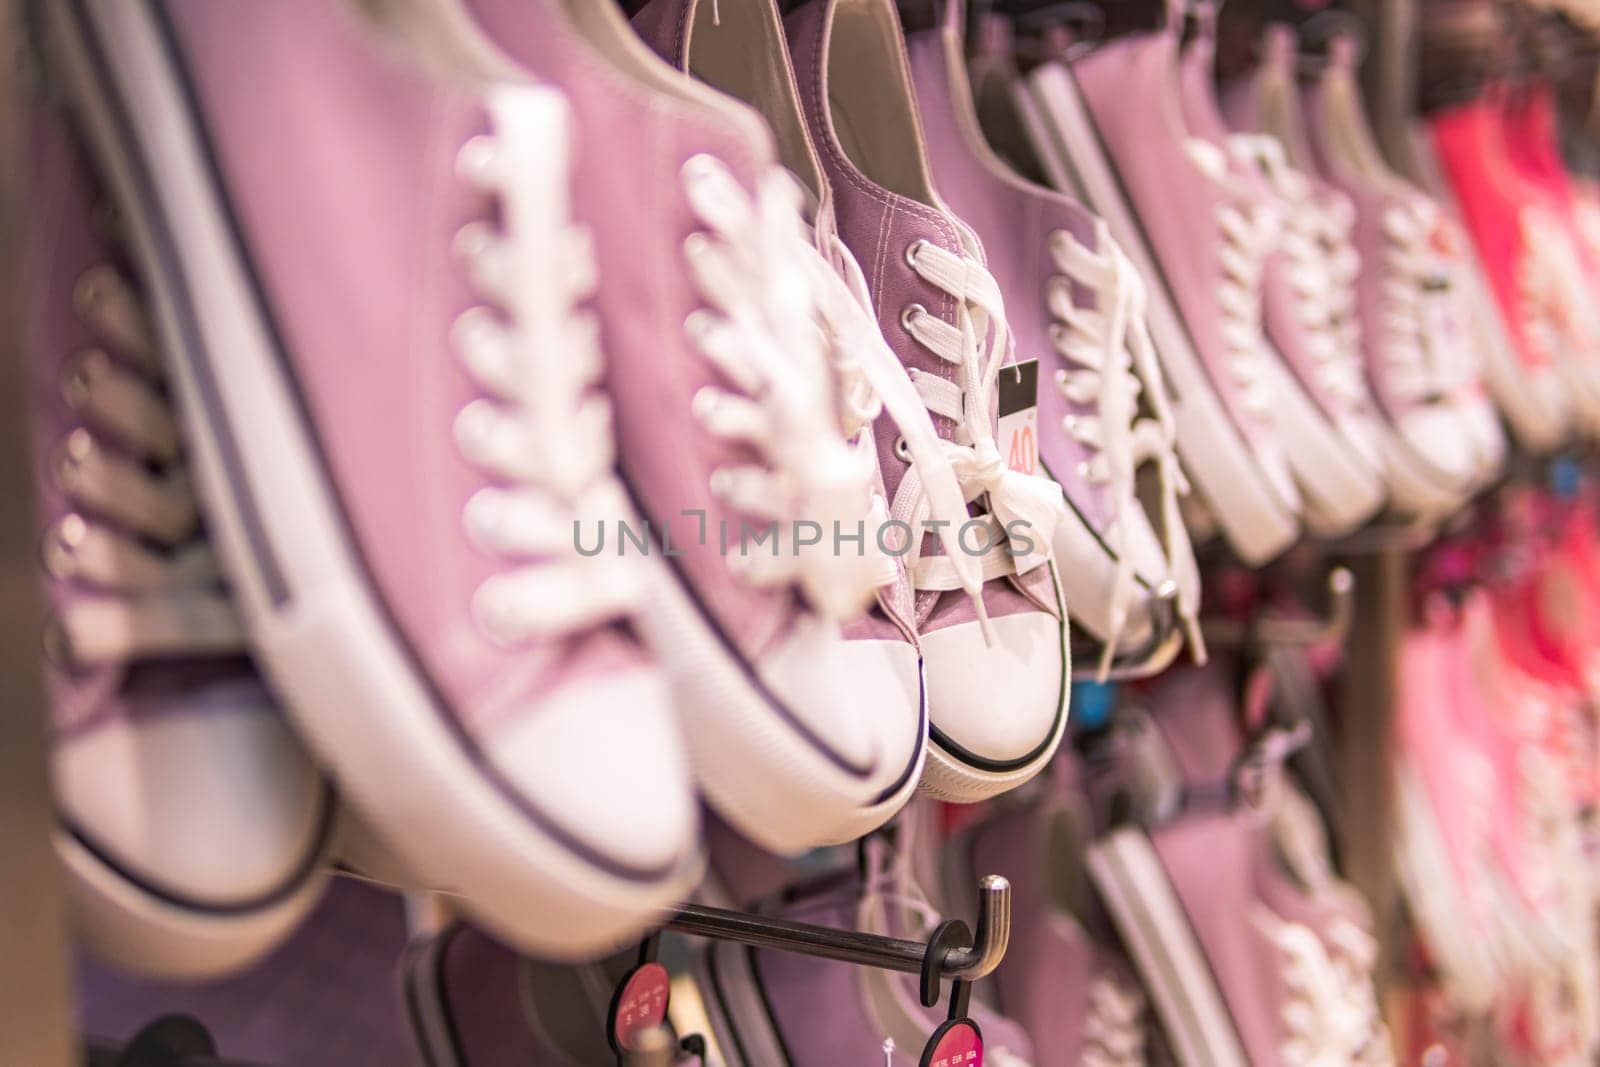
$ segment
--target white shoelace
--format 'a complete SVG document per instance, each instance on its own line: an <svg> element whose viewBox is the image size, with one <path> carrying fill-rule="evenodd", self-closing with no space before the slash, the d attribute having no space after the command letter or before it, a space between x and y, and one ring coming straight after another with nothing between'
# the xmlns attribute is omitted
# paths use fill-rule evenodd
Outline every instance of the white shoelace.
<svg viewBox="0 0 1600 1067"><path fill-rule="evenodd" d="M1285 1062L1317 1067L1340 1067L1359 1062L1371 1038L1370 1022L1359 1008L1352 1003L1323 943L1309 927L1282 919L1262 906L1252 910L1253 923L1279 951L1288 996L1282 1010L1285 1035L1282 1051Z"/></svg>
<svg viewBox="0 0 1600 1067"><path fill-rule="evenodd" d="M872 464L865 451L852 446L841 431L837 392L813 297L815 254L804 234L798 186L777 167L762 177L752 198L721 162L703 154L687 161L682 174L690 205L707 230L688 239L684 255L707 306L686 324L692 341L734 387L734 391L707 387L695 398L695 413L709 432L752 448L763 462L713 473L712 492L732 509L774 522L786 546L797 521L815 522L824 530L822 543L807 551L730 556L730 561L750 582L765 586L797 584L814 607L828 618L847 620L862 611L890 570L876 550L876 530L867 530L862 553L831 550L834 525L852 537L872 511Z"/></svg>
<svg viewBox="0 0 1600 1067"><path fill-rule="evenodd" d="M1592 294L1586 290L1587 274L1571 243L1571 236L1543 211L1528 207L1523 213L1524 251L1519 278L1524 314L1552 357L1563 358L1588 354L1600 347L1600 316L1594 307Z"/></svg>
<svg viewBox="0 0 1600 1067"><path fill-rule="evenodd" d="M1000 290L993 276L972 257L952 253L920 239L906 250L907 262L920 277L954 299L957 323L953 326L915 304L905 310L901 322L918 343L956 370L956 382L912 368L910 377L928 412L950 419L956 426L954 439L939 442L968 502L986 497L990 513L979 517L989 528L988 550L979 556L984 579L1025 573L1050 561L1052 535L1065 514L1065 502L1059 484L1011 470L1000 455L990 414L999 370L1011 350ZM963 587L951 557L964 550L958 547L939 556L921 557L914 546L911 563L914 586L920 590L947 590ZM911 467L902 481L891 512L918 531L931 513L918 466ZM1031 552L1013 554L1008 549L1008 535L1018 527L1033 543ZM980 607L978 618L986 626L986 615Z"/></svg>
<svg viewBox="0 0 1600 1067"><path fill-rule="evenodd" d="M611 472L614 457L609 403L594 387L602 371L597 322L577 305L594 287L595 269L587 232L551 218L550 192L528 176L551 172L545 111L533 103L543 91L521 87L496 90L487 100L493 130L464 145L458 162L462 176L498 198L502 224L474 223L462 230L458 241L476 288L495 306L469 309L455 323L452 336L464 364L485 395L462 408L455 425L458 446L467 460L501 480L474 493L462 517L468 536L479 549L508 561L509 568L486 579L473 596L474 617L494 641L509 646L588 628L631 614L643 600L641 567L611 556L578 554L572 531L624 520L632 511Z"/></svg>
<svg viewBox="0 0 1600 1067"><path fill-rule="evenodd" d="M1095 292L1095 310L1074 307L1069 285L1052 284L1047 295L1048 308L1058 323L1051 328L1051 339L1060 355L1077 369L1058 371L1055 385L1076 405L1096 404L1095 416L1066 416L1062 429L1093 453L1083 474L1093 484L1108 486L1113 499L1112 546L1118 563L1110 603L1110 625L1099 667L1100 679L1107 677L1126 621L1135 573L1127 539L1136 506L1136 469L1145 462L1156 462L1160 479L1167 566L1180 590L1178 609L1196 656L1204 656L1197 620L1199 579L1179 501L1190 489L1176 455L1176 426L1165 384L1145 322L1146 290L1134 265L1113 242L1104 223L1097 220L1095 252L1062 230L1051 233L1047 244L1056 265L1065 276ZM1140 393L1147 398L1155 418L1139 416Z"/></svg>
<svg viewBox="0 0 1600 1067"><path fill-rule="evenodd" d="M61 517L45 535L44 563L51 576L95 590L73 599L58 616L50 637L56 655L67 665L96 666L158 656L210 656L235 654L246 647L242 627L222 585L219 564L200 532L197 507L181 462L179 432L167 400L154 380L159 371L154 338L135 295L115 268L102 264L84 273L74 292L75 309L97 337L135 365L129 368L96 348L77 354L67 367L62 383L64 398L83 420L60 445L53 464L56 481L78 510Z"/></svg>
<svg viewBox="0 0 1600 1067"><path fill-rule="evenodd" d="M1218 255L1221 271L1217 292L1221 337L1228 350L1228 369L1244 412L1255 421L1270 422L1274 416L1275 396L1266 364L1266 342L1263 334L1261 285L1266 262L1277 238L1279 223L1276 213L1258 208L1247 213L1226 198L1218 201L1216 220L1222 240ZM1206 141L1192 139L1186 143L1191 158L1207 176L1222 184L1234 183L1226 151Z"/></svg>
<svg viewBox="0 0 1600 1067"><path fill-rule="evenodd" d="M829 350L840 393L845 436L867 455L867 463L876 463L876 444L869 427L884 411L897 427L933 520L944 522L944 529L957 529L969 518L963 491L926 408L905 369L884 338L873 315L869 288L856 260L836 235L829 235L828 252L832 262L808 242L806 256L818 315L831 342ZM957 552L950 562L961 587L981 613L982 568L976 558ZM887 500L875 492L872 518L876 526L892 517ZM898 570L891 557L883 556L886 565L879 585L897 579ZM901 512L916 510L902 500Z"/></svg>
<svg viewBox="0 0 1600 1067"><path fill-rule="evenodd" d="M1424 205L1416 203L1388 208L1383 217L1384 253L1387 267L1382 284L1381 353L1389 374L1389 390L1402 402L1417 402L1447 396L1452 386L1451 358L1429 343L1428 303L1448 289L1448 276L1442 272L1437 253L1429 246L1433 224Z"/></svg>
<svg viewBox="0 0 1600 1067"><path fill-rule="evenodd" d="M1259 170L1286 206L1280 214L1279 250L1284 254L1290 287L1295 296L1297 315L1305 330L1318 387L1342 412L1354 413L1364 409L1369 400L1357 345L1342 344L1339 331L1346 320L1353 326L1355 316L1340 313L1353 311L1355 298L1353 288L1360 261L1348 238L1354 215L1346 204L1347 219L1326 220L1329 208L1320 203L1308 178L1288 164L1281 142L1271 136L1237 135L1228 144L1238 158Z"/></svg>

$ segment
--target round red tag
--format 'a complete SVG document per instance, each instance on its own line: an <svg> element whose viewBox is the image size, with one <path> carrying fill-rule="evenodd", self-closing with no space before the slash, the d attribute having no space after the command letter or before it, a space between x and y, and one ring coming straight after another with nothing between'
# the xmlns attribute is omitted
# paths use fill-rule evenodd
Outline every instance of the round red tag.
<svg viewBox="0 0 1600 1067"><path fill-rule="evenodd" d="M651 962L642 965L631 972L619 987L611 1005L609 1030L613 1046L619 1051L637 1051L637 1039L640 1034L663 1024L666 1020L670 989L670 975L661 963Z"/></svg>
<svg viewBox="0 0 1600 1067"><path fill-rule="evenodd" d="M983 1044L981 1033L974 1022L965 1018L946 1021L932 1035L920 1061L920 1067L981 1067Z"/></svg>

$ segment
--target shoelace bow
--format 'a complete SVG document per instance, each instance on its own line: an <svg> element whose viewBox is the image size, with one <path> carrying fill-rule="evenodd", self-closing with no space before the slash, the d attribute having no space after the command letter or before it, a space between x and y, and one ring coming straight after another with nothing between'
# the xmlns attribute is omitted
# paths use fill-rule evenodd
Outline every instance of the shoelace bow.
<svg viewBox="0 0 1600 1067"><path fill-rule="evenodd" d="M981 555L983 579L1027 572L1050 561L1052 536L1067 507L1059 484L1009 469L999 452L990 415L1000 367L1012 350L1000 290L993 276L971 256L957 255L922 239L908 248L907 261L920 277L954 299L957 323L952 325L915 305L903 316L903 325L922 346L956 370L956 381L912 369L911 380L928 411L951 420L956 428L952 439L939 442L968 502L986 498L990 514L980 517L990 528L989 550ZM934 557L912 556L913 581L917 589L946 590L963 586L952 559L962 552L959 548ZM913 466L904 476L894 504L897 518L903 507L913 531L931 514L919 467ZM1033 542L1032 552L1012 554L1007 548L1009 531L1019 526ZM978 618L987 627L987 617L980 607Z"/></svg>
<svg viewBox="0 0 1600 1067"><path fill-rule="evenodd" d="M1067 285L1051 285L1047 299L1050 312L1065 327L1051 327L1051 339L1060 354L1079 369L1059 373L1056 385L1076 404L1096 403L1095 416L1067 418L1064 430L1095 453L1085 473L1091 482L1109 487L1113 500L1112 540L1117 562L1110 607L1110 628L1099 666L1101 680L1108 676L1126 618L1135 575L1127 535L1136 507L1136 470L1145 462L1156 462L1160 478L1165 549L1169 571L1181 591L1178 607L1191 647L1202 660L1205 652L1197 621L1199 581L1193 552L1180 509L1180 498L1190 491L1176 453L1176 425L1164 379L1145 322L1146 290L1135 266L1113 242L1104 223L1097 222L1095 251L1060 230L1051 234L1048 247L1059 270L1096 293L1095 309L1076 308ZM1155 417L1139 416L1140 394L1147 399Z"/></svg>
<svg viewBox="0 0 1600 1067"><path fill-rule="evenodd" d="M752 198L721 162L702 154L686 163L683 176L690 206L707 230L686 242L685 255L707 308L691 318L690 333L697 346L739 392L709 389L696 398L696 412L710 432L753 448L763 463L714 473L712 491L733 510L767 518L786 536L797 518L817 523L825 530L824 545L834 526L853 533L872 514L872 457L846 439L840 425L838 395L825 336L817 324L815 250L804 234L798 183L776 167L762 177ZM851 619L863 609L893 570L876 550L876 531L867 531L863 551L858 555L817 546L811 551L734 557L749 580L759 585L797 584L817 610L834 619Z"/></svg>
<svg viewBox="0 0 1600 1067"><path fill-rule="evenodd" d="M244 633L222 581L220 567L199 526L197 506L182 462L179 429L159 384L159 361L153 335L139 302L123 276L109 264L85 271L72 294L77 314L120 361L98 348L77 354L62 381L65 399L83 421L61 444L53 465L56 481L77 509L61 518L45 536L45 566L54 577L79 584L94 592L73 599L55 619L50 638L60 659L67 665L97 666L160 656L225 656L244 650Z"/></svg>
<svg viewBox="0 0 1600 1067"><path fill-rule="evenodd" d="M469 499L462 522L477 548L517 565L482 581L473 598L474 615L494 641L507 645L578 631L629 615L641 604L644 592L641 569L615 557L579 554L572 531L624 520L633 511L611 473L614 457L609 403L596 388L602 369L597 321L578 304L592 292L597 274L587 231L547 218L538 185L526 177L547 171L542 126L526 120L535 89L503 88L487 99L494 132L476 137L462 148L459 163L463 177L498 198L501 224L473 223L461 231L458 242L475 288L496 306L471 308L454 323L452 338L464 364L485 395L463 407L454 425L458 446L468 461L503 481L480 489Z"/></svg>
<svg viewBox="0 0 1600 1067"><path fill-rule="evenodd" d="M1222 239L1218 254L1221 271L1217 294L1221 314L1220 333L1229 353L1228 366L1244 412L1257 421L1268 422L1274 417L1275 394L1268 374L1265 338L1262 332L1262 281L1266 262L1275 244L1280 223L1276 212L1257 207L1248 211L1237 205L1231 196L1219 199L1215 217ZM1187 141L1189 155L1206 175L1223 186L1236 184L1226 151L1204 140Z"/></svg>
<svg viewBox="0 0 1600 1067"><path fill-rule="evenodd" d="M844 432L876 463L876 448L869 426L884 412L896 425L913 468L930 516L956 530L968 517L965 496L926 408L905 369L884 338L873 315L869 288L856 260L836 235L828 236L828 257L808 242L806 260L819 315L833 342L830 349L843 403ZM980 612L983 571L977 559L960 552L950 561L958 582ZM879 524L897 516L904 522L916 509L902 485L892 509L875 493L873 520ZM880 584L895 579L899 571L891 559L884 557L888 564Z"/></svg>

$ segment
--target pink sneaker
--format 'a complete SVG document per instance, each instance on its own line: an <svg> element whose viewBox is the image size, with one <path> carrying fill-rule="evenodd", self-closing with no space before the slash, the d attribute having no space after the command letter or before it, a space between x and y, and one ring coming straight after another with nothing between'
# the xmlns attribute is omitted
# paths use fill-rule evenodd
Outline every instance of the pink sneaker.
<svg viewBox="0 0 1600 1067"><path fill-rule="evenodd" d="M1484 100L1437 112L1429 120L1431 143L1440 168L1448 181L1513 340L1521 365L1524 388L1532 390L1545 410L1565 412L1570 420L1589 419L1592 413L1592 392L1574 354L1585 346L1585 304L1574 309L1568 275L1571 248L1561 222L1505 160L1497 118Z"/></svg>
<svg viewBox="0 0 1600 1067"><path fill-rule="evenodd" d="M1109 933L1097 931L1106 924L1082 864L1092 827L1074 757L1062 754L1053 765L1043 793L1023 805L999 812L949 843L949 886L972 884L980 874L999 873L1011 882L1013 927L1028 934L1012 939L1005 959L990 979L998 1007L1018 1021L1033 1039L1036 1067L1078 1067L1084 1063L1113 1067L1147 1063L1155 1020L1143 989Z"/></svg>
<svg viewBox="0 0 1600 1067"><path fill-rule="evenodd" d="M27 249L30 421L50 623L45 642L51 730L51 777L59 826L56 837L76 933L91 950L130 972L170 979L201 979L242 968L274 947L298 925L321 895L335 811L334 797L291 732L248 657L245 634L196 506L183 434L165 384L162 350L112 215L57 115L39 111L32 126L32 194Z"/></svg>
<svg viewBox="0 0 1600 1067"><path fill-rule="evenodd" d="M1468 326L1473 337L1481 381L1493 409L1503 417L1510 433L1524 451L1541 455L1561 445L1567 432L1568 406L1552 373L1536 374L1524 366L1511 327L1489 281L1479 251L1474 245L1452 186L1444 174L1425 122L1415 120L1405 136L1405 158L1397 161L1404 176L1419 186L1443 208L1454 233L1455 277ZM1582 235L1581 209L1578 214Z"/></svg>
<svg viewBox="0 0 1600 1067"><path fill-rule="evenodd" d="M1143 319L1144 285L1101 221L1070 198L1025 179L995 153L981 127L963 57L964 4L947 2L941 26L908 34L907 51L932 169L942 195L985 245L988 267L1001 288L1019 352L1039 359L1044 384L1040 396L1040 459L1047 474L1063 486L1070 513L1056 529L1054 547L1064 598L1074 622L1103 644L1102 675L1116 656L1156 666L1169 662L1178 644L1158 652L1152 643L1166 638L1156 627L1163 584L1176 584L1179 613L1195 642L1200 580L1178 508L1187 483L1178 465L1170 398ZM1135 495L1136 467L1153 465L1160 481L1159 513L1153 520ZM1140 397L1147 399L1154 417L1140 417ZM1166 544L1156 532L1156 521L1165 522Z"/></svg>
<svg viewBox="0 0 1600 1067"><path fill-rule="evenodd" d="M1480 463L1465 424L1451 404L1452 366L1435 318L1453 313L1448 260L1439 247L1444 220L1436 205L1390 172L1379 158L1365 120L1354 71L1353 42L1342 38L1331 45L1329 63L1316 84L1304 94L1305 124L1323 177L1348 196L1356 207L1355 243L1364 266L1357 280L1362 340L1368 377L1386 425L1385 448L1393 503L1398 511L1435 519L1459 507L1479 477Z"/></svg>
<svg viewBox="0 0 1600 1067"><path fill-rule="evenodd" d="M1427 302L1424 324L1440 392L1444 394L1471 446L1475 462L1475 485L1484 485L1498 478L1505 457L1506 441L1482 378L1489 358L1507 359L1510 354L1491 303L1485 309L1475 307L1482 283L1469 249L1461 242L1455 218L1447 217L1434 231L1435 249L1449 278L1449 288L1435 291ZM1319 166L1310 144L1296 89L1297 41L1288 26L1274 26L1267 30L1263 45L1264 59L1253 75L1236 87L1231 97L1237 113L1279 137L1298 167L1312 174ZM1358 284L1360 260L1352 247L1347 259L1343 252L1336 260L1340 303L1347 301L1359 320ZM1355 207L1348 197L1317 180L1330 196L1342 201L1339 243L1348 246L1355 229ZM1385 173L1388 165L1369 146L1360 153L1374 173ZM1360 328L1356 326L1350 344L1360 359ZM1430 186L1427 193L1448 217L1447 206ZM1352 145L1366 145L1370 137L1361 126Z"/></svg>
<svg viewBox="0 0 1600 1067"><path fill-rule="evenodd" d="M843 436L826 342L807 301L815 256L801 225L800 192L776 164L768 127L748 108L668 67L644 45L613 5L475 0L468 6L491 42L567 95L583 136L575 162L575 211L592 229L600 271L597 308L608 347L608 391L617 406L620 471L635 501L674 548L659 597L644 622L664 661L676 671L680 710L698 779L711 804L743 833L772 851L790 853L856 836L904 789L920 734L917 651L897 633L882 640L844 641L838 627L867 608L883 575L868 526L872 492L871 464ZM794 552L805 521L823 528L823 545ZM832 524L863 541L830 543ZM770 550L755 538L765 526L779 531ZM639 174L654 176L649 196L636 188ZM730 530L726 552L708 531Z"/></svg>
<svg viewBox="0 0 1600 1067"><path fill-rule="evenodd" d="M1324 216L1339 209L1302 174L1290 167L1283 145L1270 135L1243 135L1232 132L1221 115L1213 80L1215 32L1213 15L1201 20L1200 32L1184 47L1179 74L1184 117L1190 134L1227 153L1233 176L1253 186L1260 202L1271 206L1279 231L1262 279L1264 323L1270 348L1267 363L1277 377L1276 394L1285 414L1278 424L1303 499L1307 526L1323 536L1340 536L1367 522L1383 507L1385 493L1376 414L1357 357L1342 344L1338 284L1328 268L1340 262L1327 237L1339 221Z"/></svg>
<svg viewBox="0 0 1600 1067"><path fill-rule="evenodd" d="M882 418L897 427L936 512L957 528L968 514L952 465L943 456L932 421L907 373L881 336L859 266L837 236L832 189L813 148L800 105L780 15L774 0L760 0L725 11L697 0L653 0L637 12L632 23L644 39L673 66L758 109L774 131L781 162L804 186L813 212L811 279L817 324L829 338L845 433L875 476L870 521L883 523L890 513L872 424ZM910 575L903 557L883 556L886 567L871 610L843 630L850 640L885 644L893 656L919 652ZM882 738L885 763L902 766L903 772L874 804L862 809L853 837L880 826L903 805L920 780L926 748L926 702L920 687L908 709L922 712L899 721L880 719L894 730Z"/></svg>
<svg viewBox="0 0 1600 1067"><path fill-rule="evenodd" d="M982 799L1027 781L1047 764L1065 729L1068 658L1050 548L1054 532L1066 516L1059 485L1007 469L996 445L995 388L1012 347L998 283L983 265L981 246L965 225L947 212L930 176L898 22L891 0L847 4L834 0L811 0L790 13L785 24L810 132L833 189L841 239L860 260L885 338L910 374L943 439L942 446L976 512L956 540L943 536L943 554L922 554L920 536L909 557L928 689L931 740L924 789L960 803ZM881 422L875 431L892 513L919 527L928 512L919 468L907 465L908 452ZM980 597L972 595L953 557L979 550L984 578Z"/></svg>
<svg viewBox="0 0 1600 1067"><path fill-rule="evenodd" d="M1504 932L1494 911L1493 864L1489 843L1494 774L1481 754L1459 733L1443 695L1449 691L1449 650L1445 633L1436 625L1408 633L1401 654L1396 729L1397 756L1396 871L1418 932L1452 1002L1467 1010L1482 1011L1495 996L1509 963Z"/></svg>
<svg viewBox="0 0 1600 1067"><path fill-rule="evenodd" d="M593 386L602 368L592 321L575 306L594 275L587 239L567 219L567 110L553 93L507 82L475 95L449 90L396 63L340 9L318 3L89 2L55 7L47 28L62 75L133 229L188 422L199 487L254 646L301 730L349 800L418 876L458 893L473 914L517 945L549 954L585 954L635 935L692 886L700 871L696 806L678 723L664 680L634 633L647 584L641 560L584 557L568 530L630 513L612 473L608 403Z"/></svg>
<svg viewBox="0 0 1600 1067"><path fill-rule="evenodd" d="M1184 135L1176 79L1177 33L1171 28L1114 40L1068 68L1064 62L1046 62L1029 73L1018 98L1035 146L1057 189L1082 188L1090 207L1105 217L1113 236L1152 285L1149 318L1153 339L1174 398L1179 453L1203 500L1236 552L1249 563L1262 564L1295 540L1301 503L1282 444L1274 383L1261 331L1260 281L1271 239L1271 222L1254 202L1254 191L1231 177L1221 153Z"/></svg>

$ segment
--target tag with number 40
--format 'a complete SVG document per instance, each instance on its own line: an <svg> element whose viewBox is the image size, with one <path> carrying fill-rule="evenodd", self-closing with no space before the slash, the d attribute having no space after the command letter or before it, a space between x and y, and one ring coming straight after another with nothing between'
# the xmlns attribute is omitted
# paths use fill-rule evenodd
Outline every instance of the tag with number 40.
<svg viewBox="0 0 1600 1067"><path fill-rule="evenodd" d="M999 419L997 441L1000 453L1009 469L1033 476L1042 472L1038 451L1038 415L1037 402L1038 360L1028 360L1002 367L998 379L998 409Z"/></svg>

